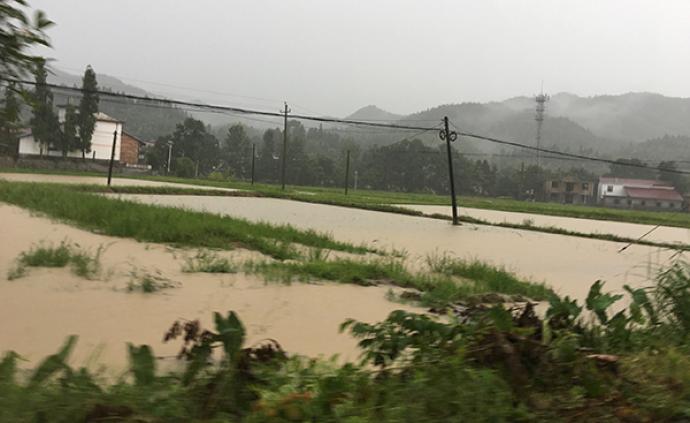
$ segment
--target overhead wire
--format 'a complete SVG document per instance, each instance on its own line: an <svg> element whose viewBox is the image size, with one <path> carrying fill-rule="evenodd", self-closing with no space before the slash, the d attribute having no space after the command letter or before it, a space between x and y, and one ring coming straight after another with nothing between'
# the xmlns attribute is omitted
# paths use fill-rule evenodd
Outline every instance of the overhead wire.
<svg viewBox="0 0 690 423"><path fill-rule="evenodd" d="M549 153L554 155L576 159L609 164L648 169L658 171L659 169L640 163L620 162L615 160L598 157L566 152L540 147L532 146L488 136L463 131L451 122L458 135L498 144L534 151ZM276 112L270 112L230 106L205 104L186 101L135 95L123 93L117 93L100 90L95 90L91 92L104 96L124 98L135 100L160 103L181 106L194 107L209 111L213 110L236 113L243 115L257 115L271 117L284 117L284 113ZM433 127L426 127L357 120L353 120L295 114L290 114L289 118L328 123L339 123L353 125L406 130L415 130L421 133L436 129L438 129L438 125ZM17 84L38 85L35 81L31 81L0 76L0 80ZM65 90L84 92L84 90L79 88L46 83L46 87ZM690 175L690 171L686 171L674 169L664 169L663 172L675 174Z"/></svg>

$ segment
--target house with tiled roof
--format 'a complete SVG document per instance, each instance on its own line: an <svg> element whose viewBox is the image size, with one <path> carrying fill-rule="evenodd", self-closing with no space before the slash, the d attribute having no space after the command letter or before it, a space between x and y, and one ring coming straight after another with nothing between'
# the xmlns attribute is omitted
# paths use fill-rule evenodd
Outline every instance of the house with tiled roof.
<svg viewBox="0 0 690 423"><path fill-rule="evenodd" d="M682 210L684 199L670 183L664 181L645 179L639 179L608 177L601 177L599 180L598 193L598 200L600 204L610 207L635 209L656 210Z"/></svg>

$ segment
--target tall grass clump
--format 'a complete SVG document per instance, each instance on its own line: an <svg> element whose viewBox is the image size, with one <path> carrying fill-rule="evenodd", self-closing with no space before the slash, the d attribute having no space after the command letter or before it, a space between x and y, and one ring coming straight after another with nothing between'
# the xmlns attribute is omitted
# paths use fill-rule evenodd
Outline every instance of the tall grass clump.
<svg viewBox="0 0 690 423"><path fill-rule="evenodd" d="M337 241L330 236L310 230L299 230L288 225L273 225L265 223L253 223L243 219L113 199L74 190L68 187L45 184L0 182L0 200L50 216L102 234L133 238L141 241L165 243L184 246L226 249L240 247L259 251L276 259L298 258L300 254L291 245L298 244L309 247L336 250L359 254L370 252L367 248Z"/></svg>
<svg viewBox="0 0 690 423"><path fill-rule="evenodd" d="M468 280L465 289L478 294L483 293L500 293L508 295L522 295L534 300L547 300L554 297L555 293L549 288L543 284L521 279L503 268L494 266L477 260L463 260L444 255L432 254L427 257L427 264L433 272Z"/></svg>
<svg viewBox="0 0 690 423"><path fill-rule="evenodd" d="M100 246L95 253L91 253L82 249L77 244L72 244L66 241L62 241L59 245L47 244L42 243L32 246L30 250L20 254L16 261L15 265L8 274L8 279L12 280L24 276L27 272L27 268L34 267L43 267L56 268L65 267L69 265L73 273L83 278L92 279L96 277L101 271L101 255L104 247Z"/></svg>

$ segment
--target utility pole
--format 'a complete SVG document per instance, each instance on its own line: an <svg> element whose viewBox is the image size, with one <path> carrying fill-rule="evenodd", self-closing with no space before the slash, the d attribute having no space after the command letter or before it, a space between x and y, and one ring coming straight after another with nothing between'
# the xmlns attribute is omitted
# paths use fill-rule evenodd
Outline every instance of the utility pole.
<svg viewBox="0 0 690 423"><path fill-rule="evenodd" d="M251 185L253 185L255 180L255 143L252 143L252 152L251 171Z"/></svg>
<svg viewBox="0 0 690 423"><path fill-rule="evenodd" d="M112 173L113 169L114 159L116 149L117 133L117 129L113 134L113 140L109 165L107 184L109 186L111 185Z"/></svg>
<svg viewBox="0 0 690 423"><path fill-rule="evenodd" d="M354 172L354 185L353 190L356 191L357 191L358 181L358 172L356 169Z"/></svg>
<svg viewBox="0 0 690 423"><path fill-rule="evenodd" d="M282 173L281 177L282 185L282 190L285 191L286 179L286 161L287 151L288 129L288 113L292 112L288 107L287 101L285 102L284 113L284 121L283 142L283 146L282 169Z"/></svg>
<svg viewBox="0 0 690 423"><path fill-rule="evenodd" d="M347 150L346 160L345 181L345 195L349 194L348 193L349 183L350 155L350 150Z"/></svg>
<svg viewBox="0 0 690 423"><path fill-rule="evenodd" d="M168 151L167 170L167 174L169 174L171 169L171 155L173 143L172 141L168 141L167 146L168 144Z"/></svg>
<svg viewBox="0 0 690 423"><path fill-rule="evenodd" d="M457 210L457 203L455 191L452 157L451 142L454 142L457 138L457 133L449 130L449 121L447 116L443 118L444 125L444 129L440 131L439 136L441 139L446 141L447 149L451 196L453 225L459 225Z"/></svg>

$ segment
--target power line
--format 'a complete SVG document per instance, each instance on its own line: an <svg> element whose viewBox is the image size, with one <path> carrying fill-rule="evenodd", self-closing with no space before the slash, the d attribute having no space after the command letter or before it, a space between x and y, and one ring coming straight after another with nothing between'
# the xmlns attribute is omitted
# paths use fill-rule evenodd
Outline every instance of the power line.
<svg viewBox="0 0 690 423"><path fill-rule="evenodd" d="M564 152L550 149L536 147L509 141L462 131L453 124L456 129L459 136L469 137L503 145L507 145L534 151L544 152L570 158L624 166L648 169L668 173L690 175L690 171L684 171L672 169L660 169L640 163L619 162L615 160Z"/></svg>
<svg viewBox="0 0 690 423"><path fill-rule="evenodd" d="M451 123L457 130L458 135L482 140L490 142L534 151L543 152L570 158L616 165L648 169L668 173L690 175L690 171L684 171L672 169L659 169L640 163L622 163L614 160L597 157L565 152L527 145L519 143L462 131L456 125ZM89 91L104 96L124 98L135 100L191 107L212 111L221 111L240 114L255 115L274 117L284 117L283 113L262 111L236 107L204 104L185 101L151 97L97 90ZM424 132L437 129L439 125L432 127L424 127L375 122L360 121L343 119L292 114L289 118L328 123L340 123L344 124L396 129L413 130ZM13 83L32 85L39 85L35 81L31 81L4 77L0 76L0 80ZM83 89L47 83L47 87L84 93Z"/></svg>
<svg viewBox="0 0 690 423"><path fill-rule="evenodd" d="M159 98L122 93L116 93L100 90L91 90L90 93L106 96L116 97L144 101L153 101L166 104L194 107L211 110L218 110L243 114L258 115L274 117L283 117L282 113L255 110L230 106L214 105L178 100ZM399 129L420 130L426 131L433 128L405 125L400 125L372 122L359 121L334 118L292 114L289 118L321 122L351 124L375 127ZM55 84L46 83L45 86L50 88L66 90L83 93L83 89ZM38 82L4 77L0 77L0 80L11 82L36 86Z"/></svg>

